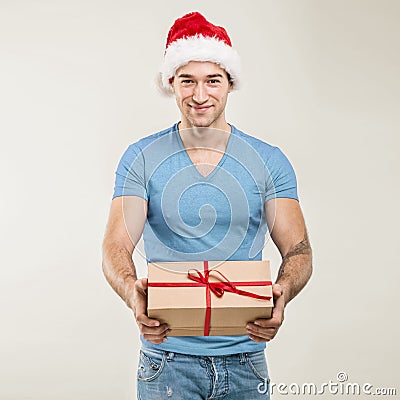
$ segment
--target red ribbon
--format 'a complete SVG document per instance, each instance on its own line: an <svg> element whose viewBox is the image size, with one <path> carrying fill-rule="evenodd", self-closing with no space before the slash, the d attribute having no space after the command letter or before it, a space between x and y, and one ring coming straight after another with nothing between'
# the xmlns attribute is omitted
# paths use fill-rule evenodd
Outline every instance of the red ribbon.
<svg viewBox="0 0 400 400"><path fill-rule="evenodd" d="M191 287L206 286L206 311L204 327L204 336L209 336L211 313L211 291L218 297L222 297L225 291L244 296L265 300L270 300L272 296L264 296L239 289L236 286L268 286L273 285L271 281L239 281L232 282L218 270L208 270L208 261L204 261L204 276L199 270L193 269L188 271L188 278L196 282L197 283L185 282L149 282L147 286L158 287ZM220 275L225 281L221 280L217 281L208 281L211 273ZM195 271L196 275L190 271ZM222 279L219 276L218 279Z"/></svg>

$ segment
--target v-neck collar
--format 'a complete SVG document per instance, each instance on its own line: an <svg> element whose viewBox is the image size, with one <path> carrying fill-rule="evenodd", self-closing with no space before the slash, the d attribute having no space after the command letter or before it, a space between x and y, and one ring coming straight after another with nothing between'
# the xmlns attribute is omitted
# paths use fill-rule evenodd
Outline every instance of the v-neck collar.
<svg viewBox="0 0 400 400"><path fill-rule="evenodd" d="M186 160L194 170L196 174L200 179L205 181L211 179L217 172L224 162L229 152L231 147L232 137L236 128L230 123L231 130L225 150L224 154L216 166L212 169L210 173L205 176L201 174L187 152L182 140L181 135L180 137L178 126L179 122L174 124L173 129L177 139L179 148L183 153Z"/></svg>

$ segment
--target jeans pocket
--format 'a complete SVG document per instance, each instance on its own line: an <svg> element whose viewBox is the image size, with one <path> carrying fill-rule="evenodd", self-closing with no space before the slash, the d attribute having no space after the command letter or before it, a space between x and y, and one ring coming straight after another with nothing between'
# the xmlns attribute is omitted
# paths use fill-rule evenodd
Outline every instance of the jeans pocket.
<svg viewBox="0 0 400 400"><path fill-rule="evenodd" d="M149 382L157 378L161 373L165 365L166 359L166 352L154 349L142 348L139 353L139 360L138 365L137 376L138 380L145 381Z"/></svg>
<svg viewBox="0 0 400 400"><path fill-rule="evenodd" d="M263 381L269 381L269 378L267 366L265 355L263 351L259 351L261 352L246 353L246 360L250 368L254 374L257 378Z"/></svg>
<svg viewBox="0 0 400 400"><path fill-rule="evenodd" d="M266 394L269 400L269 388L270 382L266 360L264 352L260 351L261 352L246 353L246 358L247 364L253 373L256 378L261 382L257 385L257 389L258 393L262 394Z"/></svg>

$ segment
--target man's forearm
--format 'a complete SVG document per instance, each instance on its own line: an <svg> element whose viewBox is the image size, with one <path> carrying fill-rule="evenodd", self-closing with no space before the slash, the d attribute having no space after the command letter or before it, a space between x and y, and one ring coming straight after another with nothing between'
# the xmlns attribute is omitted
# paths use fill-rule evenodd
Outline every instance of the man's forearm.
<svg viewBox="0 0 400 400"><path fill-rule="evenodd" d="M131 307L131 299L135 282L137 278L134 264L132 260L132 254L125 248L114 245L103 245L103 261L102 265L104 274L109 284L128 306Z"/></svg>
<svg viewBox="0 0 400 400"><path fill-rule="evenodd" d="M298 294L306 284L310 278L312 271L312 252L307 233L306 231L305 236L303 240L294 246L290 250L282 259L282 263L279 270L276 283L279 283L283 288L286 304Z"/></svg>

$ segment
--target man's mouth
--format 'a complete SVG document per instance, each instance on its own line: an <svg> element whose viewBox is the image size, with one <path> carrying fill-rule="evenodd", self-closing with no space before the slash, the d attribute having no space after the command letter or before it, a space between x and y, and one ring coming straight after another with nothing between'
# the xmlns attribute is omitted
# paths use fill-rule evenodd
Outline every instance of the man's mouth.
<svg viewBox="0 0 400 400"><path fill-rule="evenodd" d="M211 105L207 105L209 106L190 106L197 112L201 112L199 113L206 112L210 107L211 109Z"/></svg>

